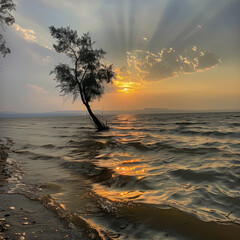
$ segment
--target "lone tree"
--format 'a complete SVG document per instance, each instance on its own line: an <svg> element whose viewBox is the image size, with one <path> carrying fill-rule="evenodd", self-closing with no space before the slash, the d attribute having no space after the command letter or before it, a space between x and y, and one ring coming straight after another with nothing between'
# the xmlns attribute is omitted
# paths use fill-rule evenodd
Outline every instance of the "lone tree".
<svg viewBox="0 0 240 240"><path fill-rule="evenodd" d="M59 63L50 74L55 73L55 79L59 84L56 86L61 88L61 92L63 96L73 95L73 102L80 96L82 102L85 106L95 125L99 131L108 129L108 126L101 121L92 111L89 104L91 102L95 99L100 99L104 92L104 82L111 83L115 75L112 69L112 65L107 66L101 63L101 61L106 53L101 49L94 49L92 40L89 33L85 33L82 37L78 37L77 31L70 29L70 27L62 28L56 28L53 26L49 26L52 37L56 39L57 43L53 45L54 49L59 53L63 53L67 55L67 57L71 59L72 64L71 65Z"/></svg>
<svg viewBox="0 0 240 240"><path fill-rule="evenodd" d="M0 0L0 24L1 30L4 30L4 25L12 25L15 21L14 17L11 15L11 11L14 10L15 10L15 2L14 4L12 0ZM0 52L5 58L6 54L10 53L10 49L7 47L6 46L6 42L4 38L2 33L0 33Z"/></svg>

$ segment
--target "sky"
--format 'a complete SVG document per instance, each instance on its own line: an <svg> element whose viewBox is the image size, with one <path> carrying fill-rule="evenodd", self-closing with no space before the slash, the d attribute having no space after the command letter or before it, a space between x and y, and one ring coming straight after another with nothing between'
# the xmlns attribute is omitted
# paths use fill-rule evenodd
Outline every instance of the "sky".
<svg viewBox="0 0 240 240"><path fill-rule="evenodd" d="M104 64L112 64L117 75L112 84L105 87L105 93L100 101L96 100L90 105L95 109L103 111L112 110L129 110L149 108L167 108L181 110L240 110L240 0L234 0L107 0L16 0L16 9L13 13L15 20L15 24L0 30L3 34L11 51L6 57L0 56L0 111L10 111L26 113L74 110L85 110L79 98L74 104L69 96L68 100L61 96L53 75L48 74L59 62L72 64L63 54L56 53L53 47L54 40L50 35L49 26L62 27L69 26L77 31L80 36L88 31L95 42L95 48L103 48L107 53L104 60Z"/></svg>

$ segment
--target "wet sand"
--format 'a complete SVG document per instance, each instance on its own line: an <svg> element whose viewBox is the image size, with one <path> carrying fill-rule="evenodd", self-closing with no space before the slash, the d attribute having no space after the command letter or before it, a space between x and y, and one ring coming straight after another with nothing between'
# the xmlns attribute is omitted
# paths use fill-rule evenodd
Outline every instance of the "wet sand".
<svg viewBox="0 0 240 240"><path fill-rule="evenodd" d="M56 213L50 212L42 204L30 200L23 195L17 194L8 194L8 183L7 179L11 177L12 171L11 167L7 163L8 154L10 151L13 144L10 139L6 139L0 141L0 239L10 239L12 240L17 239L21 240L28 239L45 239L43 240L52 239L91 239L91 237L82 232L73 225L64 220L57 217Z"/></svg>
<svg viewBox="0 0 240 240"><path fill-rule="evenodd" d="M57 218L55 213L46 210L46 208L40 204L32 201L28 199L22 195L10 194L0 194L0 205L1 203L0 212L0 239L55 239L88 239L83 233L78 230L76 230L74 224L68 225L66 221Z"/></svg>

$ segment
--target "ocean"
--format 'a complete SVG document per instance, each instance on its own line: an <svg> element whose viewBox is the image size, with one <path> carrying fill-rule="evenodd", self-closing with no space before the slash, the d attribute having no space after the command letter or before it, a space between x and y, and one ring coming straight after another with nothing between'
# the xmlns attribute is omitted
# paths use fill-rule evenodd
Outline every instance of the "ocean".
<svg viewBox="0 0 240 240"><path fill-rule="evenodd" d="M9 193L22 194L44 206L49 209L81 231L88 233L93 231L95 235L88 234L90 239L240 239L240 112L236 113L184 113L141 115L123 115L106 116L110 127L109 131L97 132L88 117L84 116L76 117L56 117L18 118L0 119L0 132L1 138L8 137L14 141L13 150L10 154L10 160L16 162L17 166L15 176L9 181L10 187Z"/></svg>

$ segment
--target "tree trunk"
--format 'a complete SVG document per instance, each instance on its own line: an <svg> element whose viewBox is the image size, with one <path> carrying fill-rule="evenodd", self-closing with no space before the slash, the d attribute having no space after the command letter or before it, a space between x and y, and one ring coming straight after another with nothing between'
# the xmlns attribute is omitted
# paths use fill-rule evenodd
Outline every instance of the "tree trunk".
<svg viewBox="0 0 240 240"><path fill-rule="evenodd" d="M98 130L99 131L108 130L109 128L109 127L100 121L94 114L91 109L89 104L87 102L85 105L88 111L88 112L92 119L94 123Z"/></svg>

